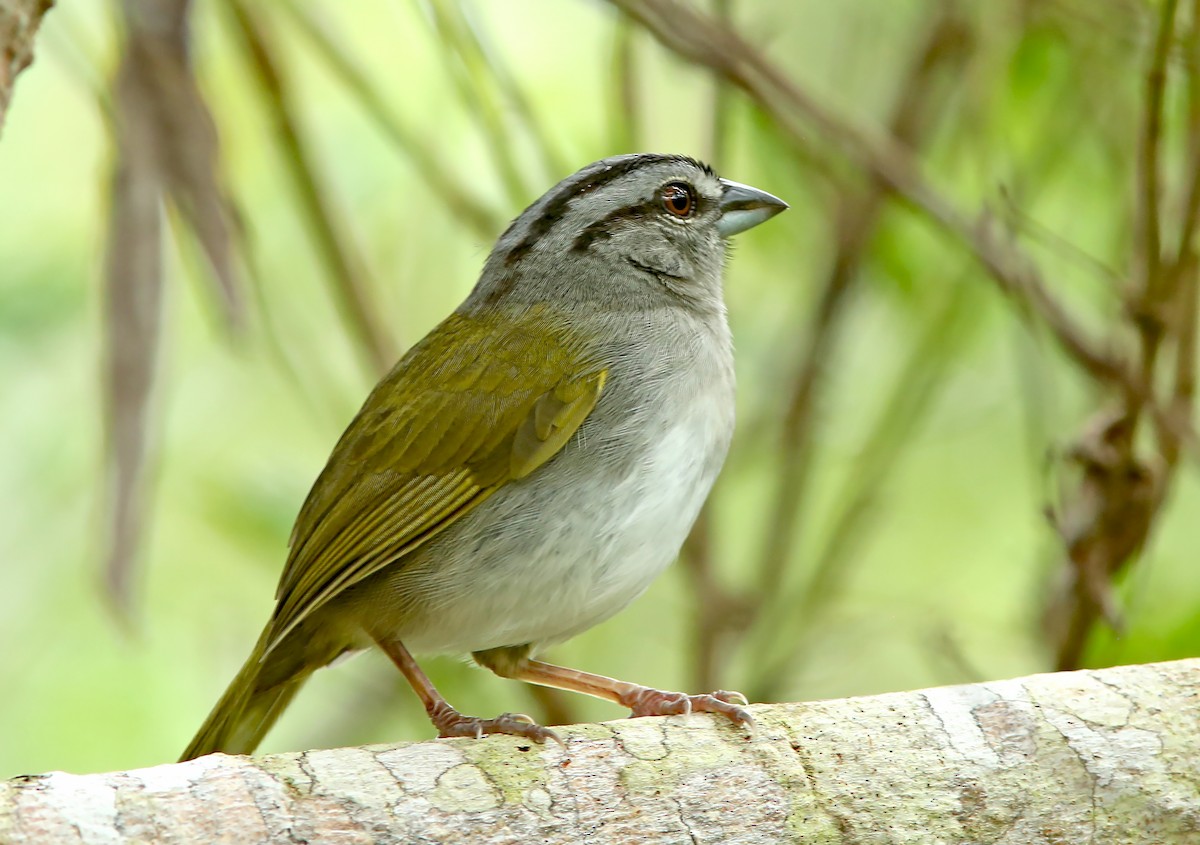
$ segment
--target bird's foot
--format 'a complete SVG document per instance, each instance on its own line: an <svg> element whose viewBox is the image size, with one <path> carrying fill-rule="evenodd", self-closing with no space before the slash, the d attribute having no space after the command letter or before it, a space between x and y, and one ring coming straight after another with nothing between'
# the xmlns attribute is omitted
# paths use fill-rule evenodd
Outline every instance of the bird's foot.
<svg viewBox="0 0 1200 845"><path fill-rule="evenodd" d="M735 723L754 726L754 719L744 707L749 701L739 692L719 690L709 694L689 695L684 693L661 691L640 686L636 691L622 696L621 704L630 708L632 717L686 714L694 712L705 712L723 715Z"/></svg>
<svg viewBox="0 0 1200 845"><path fill-rule="evenodd" d="M486 719L463 715L443 701L429 714L433 725L439 730L439 737L466 737L481 738L486 734L506 734L526 738L538 743L544 743L548 738L566 746L555 732L538 724L528 715L517 713L505 713L493 719Z"/></svg>

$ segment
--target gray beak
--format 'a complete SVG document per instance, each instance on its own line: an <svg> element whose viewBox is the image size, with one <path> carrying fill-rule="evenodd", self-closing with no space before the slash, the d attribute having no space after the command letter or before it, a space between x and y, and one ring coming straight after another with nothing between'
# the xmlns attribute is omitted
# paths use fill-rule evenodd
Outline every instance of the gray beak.
<svg viewBox="0 0 1200 845"><path fill-rule="evenodd" d="M718 231L724 237L729 237L753 227L769 219L789 207L787 203L768 193L750 186L728 180L720 179L725 191L720 204L721 216L717 224Z"/></svg>

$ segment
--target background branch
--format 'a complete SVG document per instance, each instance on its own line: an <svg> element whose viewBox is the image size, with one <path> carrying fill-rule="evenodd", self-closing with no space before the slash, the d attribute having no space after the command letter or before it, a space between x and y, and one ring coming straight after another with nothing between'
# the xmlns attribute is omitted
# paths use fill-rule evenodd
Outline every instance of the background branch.
<svg viewBox="0 0 1200 845"><path fill-rule="evenodd" d="M895 139L863 130L834 112L789 77L733 29L725 27L673 0L610 0L656 36L669 49L724 76L770 114L797 145L807 146L804 123L814 127L849 159L885 185L892 193L966 248L1026 319L1040 319L1067 353L1092 376L1103 383L1115 383L1140 396L1141 385L1127 364L1090 334L1050 290L1033 260L1014 244L1001 240L988 214L971 215L963 211L926 179L913 155Z"/></svg>
<svg viewBox="0 0 1200 845"><path fill-rule="evenodd" d="M813 93L736 27L674 0L611 0L612 4L653 34L665 47L739 89L766 114L797 150L811 150L815 134L875 186L859 198L845 190L834 216L839 222L833 268L809 331L808 363L796 375L783 417L783 449L778 492L764 538L758 588L765 597L783 596L788 609L798 604L793 592L779 589L795 555L798 510L812 466L806 448L821 368L831 357L828 347L846 288L858 277L861 254L885 198L897 200L972 257L1009 301L1016 316L1035 330L1046 330L1076 369L1090 378L1100 406L1065 453L1063 507L1051 515L1065 554L1058 587L1051 589L1042 619L1059 670L1083 666L1084 650L1097 619L1120 632L1123 622L1113 592L1114 580L1149 544L1169 492L1179 454L1196 455L1192 415L1195 319L1188 273L1195 273L1191 246L1197 210L1195 138L1189 135L1181 197L1165 197L1166 110L1172 74L1172 56L1180 56L1189 81L1186 94L1194 97L1196 6L1190 8L1191 27L1183 49L1177 49L1178 0L1161 3L1142 81L1133 206L1126 221L1135 241L1124 292L1124 314L1103 333L1096 330L1018 239L1007 236L986 208L974 213L927 175L909 127L893 123L885 133L859 124ZM1150 419L1158 442L1154 454L1142 448L1136 433L1143 413ZM949 42L934 23L927 27L933 47L960 40L967 27L955 26ZM931 98L918 87L900 116L907 118ZM746 625L753 613L727 614L720 624L727 628ZM1176 231L1177 255L1164 256L1164 230ZM1163 373L1161 350L1169 345L1175 352L1173 372ZM774 684L785 674L759 661L760 671ZM831 574L841 552L816 567L817 576ZM1189 133L1195 133L1200 106L1189 101ZM954 3L943 5L944 26L954 26ZM861 517L866 500L854 503L851 526ZM767 625L765 638L778 640L777 625ZM799 592L815 594L816 581ZM697 595L712 596L707 584Z"/></svg>

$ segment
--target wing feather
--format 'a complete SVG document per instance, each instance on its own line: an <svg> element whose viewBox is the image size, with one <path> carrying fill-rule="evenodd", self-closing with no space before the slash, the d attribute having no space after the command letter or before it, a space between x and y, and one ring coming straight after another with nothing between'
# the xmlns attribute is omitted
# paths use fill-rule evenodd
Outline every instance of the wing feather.
<svg viewBox="0 0 1200 845"><path fill-rule="evenodd" d="M453 524L511 480L526 477L560 451L596 406L606 375L563 338L546 337L544 313L534 310L499 327L500 319L454 314L411 350L373 392L342 437L303 506L293 532L289 557L278 590L268 653L308 615L351 586L389 566Z"/></svg>

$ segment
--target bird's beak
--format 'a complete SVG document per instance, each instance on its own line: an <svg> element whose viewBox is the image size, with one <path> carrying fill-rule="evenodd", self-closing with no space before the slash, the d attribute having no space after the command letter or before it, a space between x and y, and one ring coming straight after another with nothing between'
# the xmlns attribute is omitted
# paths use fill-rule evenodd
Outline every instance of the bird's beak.
<svg viewBox="0 0 1200 845"><path fill-rule="evenodd" d="M720 204L721 216L717 223L718 232L724 237L729 237L753 227L769 219L789 207L786 202L766 192L750 186L724 179L720 179L724 189L723 197Z"/></svg>

